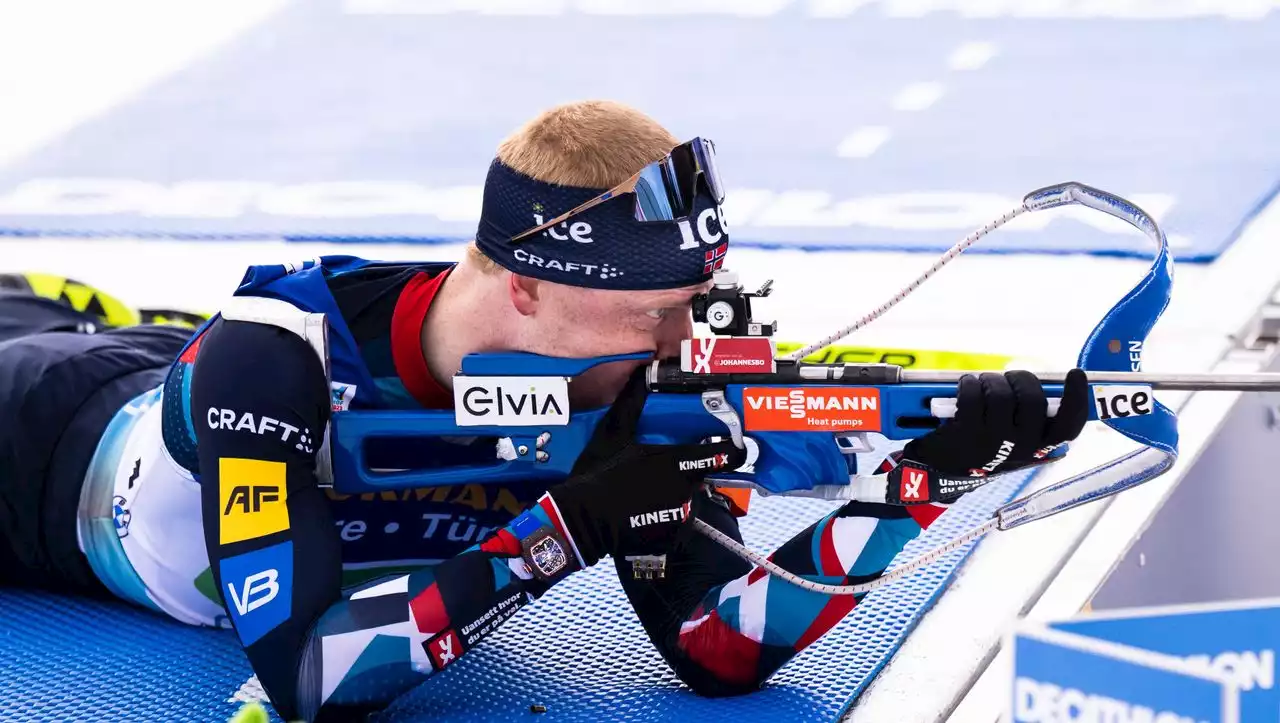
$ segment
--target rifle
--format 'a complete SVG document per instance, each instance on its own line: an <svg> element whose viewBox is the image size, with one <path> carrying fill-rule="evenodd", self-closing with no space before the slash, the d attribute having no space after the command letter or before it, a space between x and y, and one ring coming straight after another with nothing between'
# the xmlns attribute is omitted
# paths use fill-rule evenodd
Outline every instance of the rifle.
<svg viewBox="0 0 1280 723"><path fill-rule="evenodd" d="M1126 220L1156 245L1156 255L1146 275L1111 308L1086 339L1076 365L1087 373L1093 399L1090 420L1101 422L1142 445L1124 456L999 507L989 520L919 558L862 585L825 585L798 578L695 518L695 528L745 559L794 584L830 594L860 594L892 581L993 530L1008 530L1126 490L1155 478L1171 468L1177 457L1177 416L1154 396L1155 390L1280 390L1280 374L1153 374L1140 371L1145 339L1170 301L1173 265L1164 233L1150 215L1123 198L1073 181L1027 193L1020 204L957 243L905 289L854 323L821 340L779 357L773 336L778 324L754 320L751 300L771 294L771 281L752 293L744 290L732 270L717 270L712 290L693 301L694 320L711 326L714 336L684 341L679 358L654 359L648 352L571 360L514 352L467 355L454 381L454 411L336 411L329 431L335 489L348 493L442 485L541 480L552 483L566 478L607 408L570 409L568 389L573 379L599 364L622 361L647 363L648 397L637 429L641 443L686 443L728 437L749 454L746 465L708 478L715 485L751 488L761 493L909 504L884 476L858 474L850 458L874 448L873 434L899 442L925 435L954 413L956 387L964 371L919 370L888 362L804 361L884 314L977 240L1021 214L1075 203ZM376 438L494 438L494 458L491 462L441 468L389 471L372 470L365 457L366 442ZM1039 374L1054 414L1065 373ZM1043 461L1056 461L1066 450L1061 447Z"/></svg>

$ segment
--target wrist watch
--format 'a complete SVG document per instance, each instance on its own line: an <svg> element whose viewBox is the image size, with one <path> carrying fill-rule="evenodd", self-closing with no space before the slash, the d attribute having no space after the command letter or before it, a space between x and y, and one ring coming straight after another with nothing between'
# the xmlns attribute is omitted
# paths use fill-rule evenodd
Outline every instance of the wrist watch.
<svg viewBox="0 0 1280 723"><path fill-rule="evenodd" d="M570 569L570 553L568 544L554 527L548 526L531 515L523 515L512 525L519 538L522 552L521 556L530 572L536 578L545 582L550 582L562 576Z"/></svg>

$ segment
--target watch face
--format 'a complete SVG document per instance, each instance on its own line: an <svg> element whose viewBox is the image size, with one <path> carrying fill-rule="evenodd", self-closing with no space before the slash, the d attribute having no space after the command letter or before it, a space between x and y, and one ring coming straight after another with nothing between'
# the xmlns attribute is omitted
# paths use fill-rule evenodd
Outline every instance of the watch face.
<svg viewBox="0 0 1280 723"><path fill-rule="evenodd" d="M551 577L562 571L567 567L568 559L564 549L554 537L546 536L529 547L529 560L542 576Z"/></svg>

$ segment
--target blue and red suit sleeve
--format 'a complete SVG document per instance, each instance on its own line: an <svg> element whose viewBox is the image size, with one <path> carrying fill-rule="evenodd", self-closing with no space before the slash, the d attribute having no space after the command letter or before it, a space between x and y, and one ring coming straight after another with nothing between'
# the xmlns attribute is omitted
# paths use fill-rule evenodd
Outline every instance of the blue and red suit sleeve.
<svg viewBox="0 0 1280 723"><path fill-rule="evenodd" d="M316 472L318 448L330 411L328 384L317 356L298 336L272 326L218 320L192 349L191 416L197 438L204 541L214 581L251 665L277 712L286 720L349 720L379 708L458 659L515 613L580 566L573 560L556 578L540 579L531 574L523 561L516 529L527 526L554 528L573 546L552 501L546 497L483 541L444 561L405 574L380 579L354 591L342 589L342 543Z"/></svg>
<svg viewBox="0 0 1280 723"><path fill-rule="evenodd" d="M680 677L698 693L710 696L735 695L755 690L783 665L824 635L855 608L865 595L836 596L810 591L769 575L763 568L747 563L703 536L696 536L683 548L668 556L667 577L660 581L621 579L632 603L658 649ZM852 501L827 514L778 548L768 559L806 580L833 585L859 584L877 578L901 550L944 512L945 505L896 506ZM736 520L724 502L717 503L715 494L695 499L698 517L741 542ZM879 471L887 472L894 462L888 460Z"/></svg>

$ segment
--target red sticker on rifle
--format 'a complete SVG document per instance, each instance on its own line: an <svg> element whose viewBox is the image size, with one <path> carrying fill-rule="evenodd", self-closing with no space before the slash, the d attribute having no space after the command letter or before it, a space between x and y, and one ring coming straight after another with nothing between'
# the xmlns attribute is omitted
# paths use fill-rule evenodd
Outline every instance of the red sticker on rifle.
<svg viewBox="0 0 1280 723"><path fill-rule="evenodd" d="M798 388L776 387L750 387L743 390L744 429L752 431L879 431L881 426L879 389L867 387L804 387Z"/></svg>
<svg viewBox="0 0 1280 723"><path fill-rule="evenodd" d="M708 374L747 373L772 373L776 371L775 348L772 339L757 337L704 337L690 340L683 340L681 344L681 370L685 372Z"/></svg>

